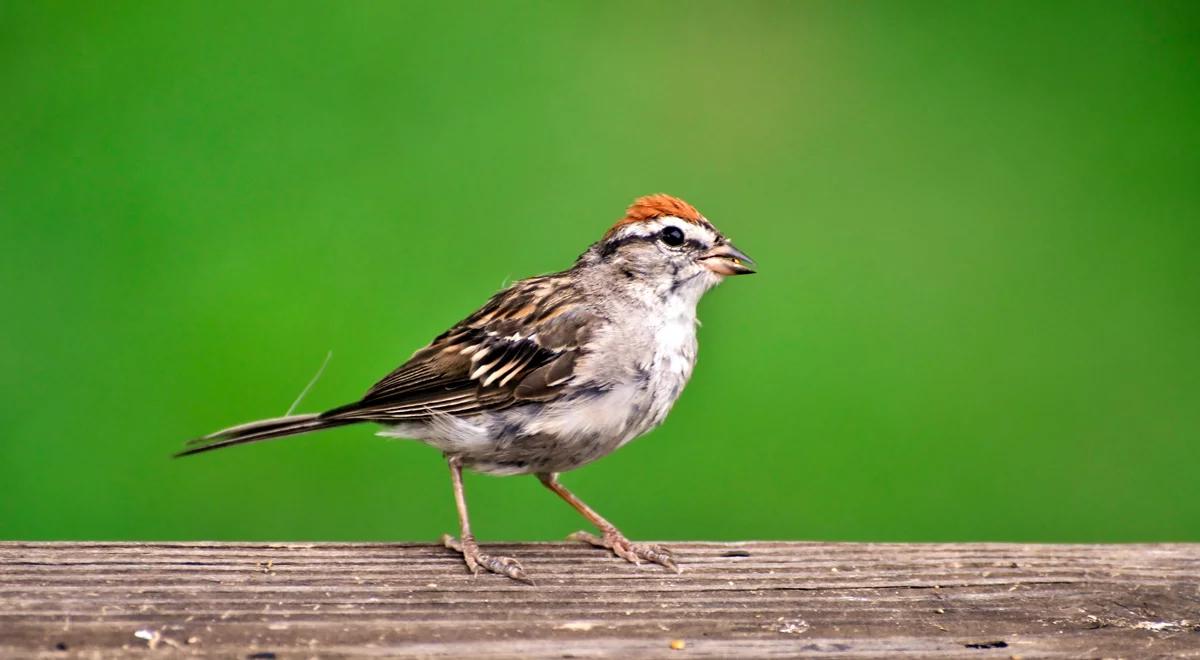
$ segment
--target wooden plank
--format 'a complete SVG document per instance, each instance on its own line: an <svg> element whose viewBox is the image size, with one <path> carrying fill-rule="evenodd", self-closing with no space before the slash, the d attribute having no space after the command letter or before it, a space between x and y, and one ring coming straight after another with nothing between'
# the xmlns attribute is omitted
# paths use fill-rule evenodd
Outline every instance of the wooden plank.
<svg viewBox="0 0 1200 660"><path fill-rule="evenodd" d="M109 657L166 653L248 658L380 655L414 657L796 657L839 656L1008 658L1013 657L1200 657L1200 545L835 544L746 542L672 544L685 570L679 576L653 566L634 567L586 546L571 544L488 545L488 551L520 557L537 586L528 587L493 575L469 576L456 556L439 546L399 544L91 543L0 543L0 657Z"/></svg>

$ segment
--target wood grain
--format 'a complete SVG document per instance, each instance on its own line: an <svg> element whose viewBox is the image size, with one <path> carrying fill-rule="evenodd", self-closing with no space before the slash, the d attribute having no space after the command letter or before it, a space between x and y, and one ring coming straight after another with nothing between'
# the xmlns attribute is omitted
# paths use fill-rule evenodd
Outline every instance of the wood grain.
<svg viewBox="0 0 1200 660"><path fill-rule="evenodd" d="M456 556L439 546L395 544L86 543L0 543L0 657L102 657L181 654L247 658L364 656L445 657L865 657L1200 657L1200 545L835 544L831 543L672 543L685 571L679 576L652 566L634 567L581 544L488 545L486 550L519 557L537 584L531 588L493 575L469 576Z"/></svg>

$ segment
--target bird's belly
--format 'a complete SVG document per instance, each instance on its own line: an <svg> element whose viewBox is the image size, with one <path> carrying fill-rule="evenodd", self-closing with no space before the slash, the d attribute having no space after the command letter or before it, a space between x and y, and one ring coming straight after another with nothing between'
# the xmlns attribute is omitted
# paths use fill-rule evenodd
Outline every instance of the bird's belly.
<svg viewBox="0 0 1200 660"><path fill-rule="evenodd" d="M639 425L640 411L645 409L644 393L636 382L608 389L581 389L553 403L518 407L506 411L489 425L494 429L495 444L486 451L478 453L475 470L497 473L560 472L574 469L610 453L626 441ZM463 461L472 462L470 457L465 457Z"/></svg>
<svg viewBox="0 0 1200 660"><path fill-rule="evenodd" d="M519 408L511 410L502 421L491 425L495 432L495 444L484 451L465 456L463 461L477 471L501 474L563 472L575 469L604 456L661 424L686 383L691 370L688 366L661 372L657 378L644 378L606 390L580 391L562 401L545 405L533 415Z"/></svg>

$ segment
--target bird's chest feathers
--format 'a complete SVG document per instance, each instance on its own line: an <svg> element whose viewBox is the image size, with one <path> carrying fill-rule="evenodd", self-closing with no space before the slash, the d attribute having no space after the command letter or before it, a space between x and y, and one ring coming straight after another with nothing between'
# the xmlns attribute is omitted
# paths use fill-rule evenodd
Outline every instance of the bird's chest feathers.
<svg viewBox="0 0 1200 660"><path fill-rule="evenodd" d="M696 320L694 314L680 314L665 319L654 331L652 344L653 350L650 364L646 365L649 370L652 382L656 382L661 386L671 386L678 382L680 388L690 375L695 363L697 347L696 334Z"/></svg>
<svg viewBox="0 0 1200 660"><path fill-rule="evenodd" d="M635 437L660 424L665 418L690 377L696 360L697 350L695 310L691 308L670 309L653 324L644 361L636 366L638 376L639 406L632 413L631 435Z"/></svg>

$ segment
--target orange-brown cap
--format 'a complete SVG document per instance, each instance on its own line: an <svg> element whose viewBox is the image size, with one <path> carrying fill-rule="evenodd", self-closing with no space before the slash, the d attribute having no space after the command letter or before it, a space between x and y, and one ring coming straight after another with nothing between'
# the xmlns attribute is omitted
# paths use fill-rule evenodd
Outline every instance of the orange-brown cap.
<svg viewBox="0 0 1200 660"><path fill-rule="evenodd" d="M658 193L637 198L627 210L624 217L616 222L609 231L610 233L628 224L650 220L666 216L671 216L697 224L705 224L704 218L692 205L681 199L666 194Z"/></svg>

